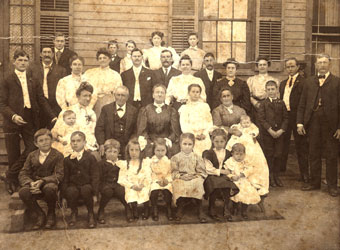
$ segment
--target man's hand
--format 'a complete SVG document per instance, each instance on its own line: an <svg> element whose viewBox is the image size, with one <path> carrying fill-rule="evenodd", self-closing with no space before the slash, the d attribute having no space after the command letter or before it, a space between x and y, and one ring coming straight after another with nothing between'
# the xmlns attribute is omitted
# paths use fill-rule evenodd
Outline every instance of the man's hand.
<svg viewBox="0 0 340 250"><path fill-rule="evenodd" d="M338 128L333 136L337 139L339 140L340 138L340 128L339 130Z"/></svg>
<svg viewBox="0 0 340 250"><path fill-rule="evenodd" d="M298 126L297 129L298 134L302 136L307 134L306 133L306 132L303 125L302 126Z"/></svg>
<svg viewBox="0 0 340 250"><path fill-rule="evenodd" d="M277 133L273 130L271 129L273 128L270 128L267 130L270 135L274 138L277 138Z"/></svg>
<svg viewBox="0 0 340 250"><path fill-rule="evenodd" d="M20 126L27 124L27 123L22 117L18 115L14 115L13 120L14 123Z"/></svg>
<svg viewBox="0 0 340 250"><path fill-rule="evenodd" d="M62 200L62 206L63 208L67 208L67 201L64 197Z"/></svg>
<svg viewBox="0 0 340 250"><path fill-rule="evenodd" d="M105 150L104 149L104 145L100 145L99 148L99 150L100 156L104 156Z"/></svg>
<svg viewBox="0 0 340 250"><path fill-rule="evenodd" d="M276 132L277 138L281 136L284 132L284 130L280 129L277 131Z"/></svg>

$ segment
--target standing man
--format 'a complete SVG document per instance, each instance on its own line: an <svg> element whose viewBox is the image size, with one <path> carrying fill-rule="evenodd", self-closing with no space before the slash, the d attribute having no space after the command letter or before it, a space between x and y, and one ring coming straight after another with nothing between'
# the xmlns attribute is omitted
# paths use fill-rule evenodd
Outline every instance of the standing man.
<svg viewBox="0 0 340 250"><path fill-rule="evenodd" d="M56 33L53 41L54 45L54 60L53 60L56 64L65 68L67 73L67 75L71 74L71 70L69 61L72 56L76 55L77 54L73 51L67 48L65 48L66 38L65 40L65 35L62 33Z"/></svg>
<svg viewBox="0 0 340 250"><path fill-rule="evenodd" d="M337 161L338 155L338 144L340 137L340 79L329 72L330 66L330 59L329 55L322 54L317 56L315 67L317 71L317 75L313 76L306 80L306 83L302 93L297 112L297 132L304 137L308 132L309 140L309 159L311 171L311 179L310 183L303 186L301 190L305 191L316 190L321 188L322 152L324 153L326 160L326 177L329 194L334 197L338 195L337 187L338 171Z"/></svg>
<svg viewBox="0 0 340 250"><path fill-rule="evenodd" d="M160 58L162 66L160 69L156 70L153 71L154 75L154 80L155 84L162 84L167 87L171 78L174 76L178 76L182 73L181 71L173 67L172 68L173 60L173 56L171 51L167 49L166 49L161 52Z"/></svg>
<svg viewBox="0 0 340 250"><path fill-rule="evenodd" d="M118 56L117 52L119 48L118 46L118 42L115 40L110 40L108 44L108 50L111 55L111 60L109 64L109 67L119 73L120 73L120 62L122 58Z"/></svg>
<svg viewBox="0 0 340 250"><path fill-rule="evenodd" d="M121 76L122 78L123 85L128 88L130 93L128 102L132 104L138 111L141 107L145 107L148 103L153 103L152 93L153 83L152 75L152 71L142 66L143 54L141 50L136 48L131 51L131 58L134 65L128 70L123 72Z"/></svg>
<svg viewBox="0 0 340 250"><path fill-rule="evenodd" d="M199 71L194 73L194 77L199 77L203 82L205 86L206 94L207 98L206 100L209 105L211 110L213 110L214 97L213 93L213 89L217 82L217 80L222 78L222 74L215 70L214 71L215 58L213 54L209 52L204 55L203 62L205 66L205 68ZM216 98L218 99L217 95Z"/></svg>
<svg viewBox="0 0 340 250"><path fill-rule="evenodd" d="M287 79L281 82L279 89L280 97L284 102L288 112L289 123L287 129L284 134L284 145L282 155L282 160L281 171L285 171L288 157L290 141L292 132L293 132L295 148L297 156L300 172L300 181L307 183L309 179L308 151L308 145L306 136L302 136L297 133L296 120L298 106L302 92L305 80L299 73L299 67L300 67L296 58L290 58L285 61L286 70L289 75Z"/></svg>
<svg viewBox="0 0 340 250"><path fill-rule="evenodd" d="M0 111L3 116L3 128L5 135L5 141L8 158L8 162L9 166L6 175L7 191L12 194L18 185L18 175L29 153L35 150L34 139L34 132L40 127L39 114L42 109L53 123L57 118L44 96L42 88L38 81L32 78L32 76L26 71L29 64L29 56L24 50L17 50L14 54L14 63L15 69L0 85ZM21 154L20 143L22 137L25 147L24 151Z"/></svg>
<svg viewBox="0 0 340 250"><path fill-rule="evenodd" d="M56 100L56 91L57 85L60 79L66 76L66 70L62 67L58 65L53 62L54 54L52 48L47 46L43 47L40 54L42 61L30 67L32 74L33 78L38 80L43 90L44 95L48 101L50 106L55 114L57 117L61 110ZM46 127L50 129L52 128L49 119L45 119L47 118L45 114L41 114L41 127Z"/></svg>
<svg viewBox="0 0 340 250"><path fill-rule="evenodd" d="M115 139L119 141L121 149L120 151L123 158L124 159L125 148L129 140L136 132L137 115L138 115L136 108L127 102L129 98L129 91L127 87L123 86L117 86L115 93L115 102L108 104L103 107L95 128L95 134L97 142L100 148L99 150L101 155L104 156L104 144L106 140L111 139Z"/></svg>

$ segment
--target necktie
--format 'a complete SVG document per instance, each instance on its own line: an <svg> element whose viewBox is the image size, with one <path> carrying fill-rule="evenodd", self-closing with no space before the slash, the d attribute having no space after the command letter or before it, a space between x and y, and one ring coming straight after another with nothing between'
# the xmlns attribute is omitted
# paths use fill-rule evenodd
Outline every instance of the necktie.
<svg viewBox="0 0 340 250"><path fill-rule="evenodd" d="M289 77L288 82L287 82L289 86L290 89L292 85L292 77Z"/></svg>
<svg viewBox="0 0 340 250"><path fill-rule="evenodd" d="M59 49L56 53L56 57L57 61L56 59L56 64L58 64L61 56L61 52Z"/></svg>
<svg viewBox="0 0 340 250"><path fill-rule="evenodd" d="M166 78L168 74L168 68L165 68L164 75Z"/></svg>
<svg viewBox="0 0 340 250"><path fill-rule="evenodd" d="M46 66L45 64L44 68L44 72L43 87L43 91L44 95L48 100L48 89L47 76L49 72L51 67L50 66Z"/></svg>
<svg viewBox="0 0 340 250"><path fill-rule="evenodd" d="M325 79L325 75L320 75L319 74L318 79Z"/></svg>
<svg viewBox="0 0 340 250"><path fill-rule="evenodd" d="M123 111L123 109L122 108L118 108L117 111Z"/></svg>

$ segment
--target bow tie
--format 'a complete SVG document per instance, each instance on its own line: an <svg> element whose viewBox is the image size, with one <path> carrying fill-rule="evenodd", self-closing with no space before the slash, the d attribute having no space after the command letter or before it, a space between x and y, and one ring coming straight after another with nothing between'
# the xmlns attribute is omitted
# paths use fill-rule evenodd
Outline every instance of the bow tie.
<svg viewBox="0 0 340 250"><path fill-rule="evenodd" d="M50 65L46 66L45 64L44 68L47 69L51 69L51 66Z"/></svg>
<svg viewBox="0 0 340 250"><path fill-rule="evenodd" d="M123 111L123 109L122 108L118 108L117 111Z"/></svg>
<svg viewBox="0 0 340 250"><path fill-rule="evenodd" d="M325 75L318 75L318 79L325 79Z"/></svg>

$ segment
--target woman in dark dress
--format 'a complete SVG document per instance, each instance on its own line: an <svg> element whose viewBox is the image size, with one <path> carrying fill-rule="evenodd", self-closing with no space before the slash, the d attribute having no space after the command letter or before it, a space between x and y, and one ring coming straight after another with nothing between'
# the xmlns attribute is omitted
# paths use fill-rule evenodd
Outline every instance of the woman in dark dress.
<svg viewBox="0 0 340 250"><path fill-rule="evenodd" d="M168 158L180 151L179 146L180 127L179 122L179 116L177 111L173 108L165 104L166 91L166 87L162 84L158 84L153 87L153 93L154 103L150 104L143 108L141 110L138 117L137 128L137 136L143 136L148 142L146 147L144 150L144 157L150 157L153 155L152 150L152 145L154 140L158 138L165 138L166 141L169 148L169 153Z"/></svg>

